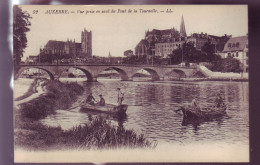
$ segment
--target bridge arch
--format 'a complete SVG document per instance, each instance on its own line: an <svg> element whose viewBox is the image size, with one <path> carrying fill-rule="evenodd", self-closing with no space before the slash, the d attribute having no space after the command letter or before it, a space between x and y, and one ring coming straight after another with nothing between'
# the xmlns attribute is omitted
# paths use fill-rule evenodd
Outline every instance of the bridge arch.
<svg viewBox="0 0 260 165"><path fill-rule="evenodd" d="M127 75L126 71L118 67L110 67L106 68L99 73L101 73L103 71L110 69L112 69L118 72L121 78L121 80L125 81L129 80L129 76Z"/></svg>
<svg viewBox="0 0 260 165"><path fill-rule="evenodd" d="M203 77L204 78L208 76L204 73L198 70L199 71L195 71L192 76L196 78L202 78Z"/></svg>
<svg viewBox="0 0 260 165"><path fill-rule="evenodd" d="M46 72L49 76L51 80L54 80L54 74L50 71L47 69L40 67L21 67L17 73L15 75L14 79L18 79L19 77L25 70L30 69L40 69Z"/></svg>
<svg viewBox="0 0 260 165"><path fill-rule="evenodd" d="M96 80L92 74L91 75L91 71L90 73L89 71L85 69L80 67L72 66L72 67L69 68L73 68L81 70L86 76L87 78L87 81L91 82L92 81L96 81Z"/></svg>
<svg viewBox="0 0 260 165"><path fill-rule="evenodd" d="M169 74L174 73L178 75L176 77L180 78L184 78L187 77L186 73L184 71L180 69L172 69L171 71L166 73L166 75L171 75Z"/></svg>
<svg viewBox="0 0 260 165"><path fill-rule="evenodd" d="M156 70L149 68L141 68L146 71L152 76L152 80L156 81L160 80L160 76L158 74Z"/></svg>

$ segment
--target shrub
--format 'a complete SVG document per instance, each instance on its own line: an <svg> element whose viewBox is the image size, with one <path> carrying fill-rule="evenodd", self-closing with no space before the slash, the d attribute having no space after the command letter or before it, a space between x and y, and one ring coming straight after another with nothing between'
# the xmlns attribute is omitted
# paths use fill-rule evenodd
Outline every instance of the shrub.
<svg viewBox="0 0 260 165"><path fill-rule="evenodd" d="M54 97L56 97L52 94L47 94L43 96L41 96L39 97L26 103L21 104L21 112L22 116L30 118L33 118L38 119L46 117L49 113L50 114L54 113L54 108L53 106L55 103Z"/></svg>
<svg viewBox="0 0 260 165"><path fill-rule="evenodd" d="M209 69L213 70L211 71L224 72L233 72L238 73L242 71L241 66L240 67L241 63L239 60L232 57L227 57L227 58L216 60L218 61L213 62Z"/></svg>
<svg viewBox="0 0 260 165"><path fill-rule="evenodd" d="M112 126L110 122L107 121L100 117L94 120L88 125L75 127L72 129L64 132L62 136L66 139L65 143L70 147L77 148L96 148L101 149L106 148L113 148L113 149L122 147L129 148L135 148L139 147L144 148L149 148L157 146L155 145L157 144L153 144L147 140L146 139L143 134L139 135L138 135L133 131L135 130L126 130L122 127L116 127Z"/></svg>

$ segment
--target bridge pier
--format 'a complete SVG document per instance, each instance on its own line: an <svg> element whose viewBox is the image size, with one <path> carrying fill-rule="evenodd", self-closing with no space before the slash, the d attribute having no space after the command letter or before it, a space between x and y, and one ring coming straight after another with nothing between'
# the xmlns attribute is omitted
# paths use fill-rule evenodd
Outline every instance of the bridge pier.
<svg viewBox="0 0 260 165"><path fill-rule="evenodd" d="M91 79L87 79L87 82L97 82L97 77L92 77Z"/></svg>
<svg viewBox="0 0 260 165"><path fill-rule="evenodd" d="M50 76L50 79L53 80L59 80L60 76L56 75L52 76Z"/></svg>
<svg viewBox="0 0 260 165"><path fill-rule="evenodd" d="M133 77L130 77L126 79L122 79L121 81L133 81Z"/></svg>

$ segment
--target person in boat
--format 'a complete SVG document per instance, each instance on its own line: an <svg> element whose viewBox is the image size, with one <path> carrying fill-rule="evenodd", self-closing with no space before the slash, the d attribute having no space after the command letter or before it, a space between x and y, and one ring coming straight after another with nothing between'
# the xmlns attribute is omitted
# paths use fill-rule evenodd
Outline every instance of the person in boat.
<svg viewBox="0 0 260 165"><path fill-rule="evenodd" d="M117 103L118 101L118 106L122 105L122 103L124 99L124 95L121 91L120 88L117 88L118 94L118 99Z"/></svg>
<svg viewBox="0 0 260 165"><path fill-rule="evenodd" d="M219 108L220 107L224 104L223 98L222 98L220 93L218 93L216 98L215 101L215 107Z"/></svg>
<svg viewBox="0 0 260 165"><path fill-rule="evenodd" d="M200 108L198 104L196 99L193 99L190 106L190 110L195 112L200 111Z"/></svg>
<svg viewBox="0 0 260 165"><path fill-rule="evenodd" d="M101 106L105 106L105 100L100 93L99 97L100 95L100 100L99 105Z"/></svg>
<svg viewBox="0 0 260 165"><path fill-rule="evenodd" d="M92 94L91 92L87 98L86 103L93 105L95 104L95 99Z"/></svg>
<svg viewBox="0 0 260 165"><path fill-rule="evenodd" d="M196 99L193 99L190 106L191 106L192 109L200 108L199 107Z"/></svg>

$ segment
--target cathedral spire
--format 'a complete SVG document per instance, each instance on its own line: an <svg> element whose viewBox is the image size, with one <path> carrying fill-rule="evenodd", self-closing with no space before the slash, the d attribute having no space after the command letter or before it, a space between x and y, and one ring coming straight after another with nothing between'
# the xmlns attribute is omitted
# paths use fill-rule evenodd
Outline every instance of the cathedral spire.
<svg viewBox="0 0 260 165"><path fill-rule="evenodd" d="M182 18L180 28L180 33L181 37L187 37L186 31L185 28L184 19L182 14Z"/></svg>
<svg viewBox="0 0 260 165"><path fill-rule="evenodd" d="M110 50L109 49L109 53L108 57L112 57L111 52L110 54Z"/></svg>

